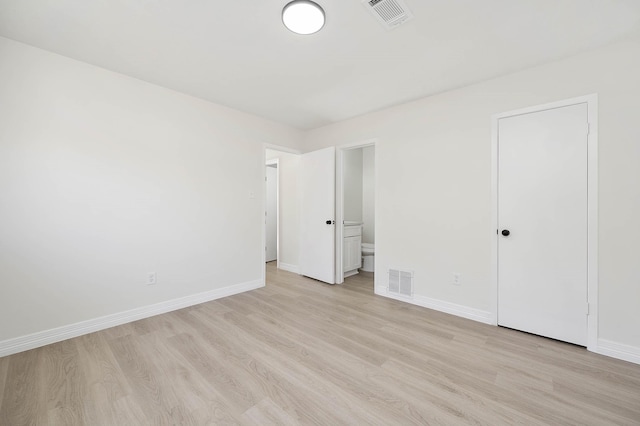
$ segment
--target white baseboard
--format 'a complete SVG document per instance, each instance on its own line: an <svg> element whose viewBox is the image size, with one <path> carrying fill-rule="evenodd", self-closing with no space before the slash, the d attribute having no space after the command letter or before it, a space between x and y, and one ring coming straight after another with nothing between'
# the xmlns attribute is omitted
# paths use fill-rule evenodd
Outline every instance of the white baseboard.
<svg viewBox="0 0 640 426"><path fill-rule="evenodd" d="M359 270L357 269L349 271L343 273L343 277L346 278L355 275L359 273Z"/></svg>
<svg viewBox="0 0 640 426"><path fill-rule="evenodd" d="M233 285L188 296L101 317L80 322L11 339L0 341L0 357L6 356L98 331L142 319L206 302L263 287L265 284L261 279L249 282Z"/></svg>
<svg viewBox="0 0 640 426"><path fill-rule="evenodd" d="M491 325L495 325L490 312L472 308L422 296L416 296L409 298L388 293L386 287L382 286L375 286L375 294L412 304L447 313ZM622 344L603 339L598 339L596 348L588 348L596 353L637 364L640 364L640 347Z"/></svg>
<svg viewBox="0 0 640 426"><path fill-rule="evenodd" d="M411 298L400 296L388 293L386 287L382 286L378 286L374 289L376 294L427 308L450 314L472 320L487 324L493 324L492 316L490 312L468 307L466 306L418 295L415 295Z"/></svg>
<svg viewBox="0 0 640 426"><path fill-rule="evenodd" d="M598 343L595 352L600 354L637 364L640 364L640 348L638 347L622 344L603 339L598 339Z"/></svg>
<svg viewBox="0 0 640 426"><path fill-rule="evenodd" d="M278 268L283 270L297 274L300 274L300 269L298 265L287 264L285 263L280 262L278 266Z"/></svg>

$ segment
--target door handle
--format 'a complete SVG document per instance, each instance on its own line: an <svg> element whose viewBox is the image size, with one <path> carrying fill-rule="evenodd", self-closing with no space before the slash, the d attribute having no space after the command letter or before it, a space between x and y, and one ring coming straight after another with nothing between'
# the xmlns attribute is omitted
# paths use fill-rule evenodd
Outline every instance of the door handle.
<svg viewBox="0 0 640 426"><path fill-rule="evenodd" d="M335 224L335 221L331 220L327 220L326 223L328 225Z"/></svg>
<svg viewBox="0 0 640 426"><path fill-rule="evenodd" d="M502 230L501 234L506 237L507 236L511 235L510 234L510 231L507 229L503 229L505 230Z"/></svg>

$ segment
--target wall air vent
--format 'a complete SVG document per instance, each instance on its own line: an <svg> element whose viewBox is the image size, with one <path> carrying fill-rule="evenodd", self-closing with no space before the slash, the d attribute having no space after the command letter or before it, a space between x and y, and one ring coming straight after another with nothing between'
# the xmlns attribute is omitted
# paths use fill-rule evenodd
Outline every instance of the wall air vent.
<svg viewBox="0 0 640 426"><path fill-rule="evenodd" d="M390 29L395 28L413 17L411 12L401 0L363 0L362 3L375 17L385 28Z"/></svg>
<svg viewBox="0 0 640 426"><path fill-rule="evenodd" d="M413 297L413 275L414 275L412 271L405 271L393 269L389 269L388 293L394 294L406 297Z"/></svg>

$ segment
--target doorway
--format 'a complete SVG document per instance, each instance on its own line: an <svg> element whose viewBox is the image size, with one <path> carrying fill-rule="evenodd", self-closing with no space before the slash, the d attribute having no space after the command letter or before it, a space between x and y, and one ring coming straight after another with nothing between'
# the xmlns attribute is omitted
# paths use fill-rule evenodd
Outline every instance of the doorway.
<svg viewBox="0 0 640 426"><path fill-rule="evenodd" d="M299 152L288 148L264 144L264 171L265 175L264 200L264 209L265 219L263 233L263 248L265 255L264 260L265 266L268 261L273 259L274 241L275 239L275 260L272 264L274 270L280 269L299 274L299 222L300 218L299 209L299 170L300 156ZM275 182L269 179L269 174L276 174ZM273 222L275 208L275 226L268 223L270 218ZM266 283L266 271L264 277ZM271 188L267 187L271 183Z"/></svg>
<svg viewBox="0 0 640 426"><path fill-rule="evenodd" d="M373 274L375 286L375 214L376 206L375 199L376 177L375 158L376 140L368 140L338 147L336 155L336 223L340 226L336 226L336 283L343 283L346 277L360 273Z"/></svg>
<svg viewBox="0 0 640 426"><path fill-rule="evenodd" d="M501 114L494 117L493 165L494 226L493 247L495 299L495 324L588 347L595 343L597 326L597 270L596 244L597 228L597 180L596 97L589 96Z"/></svg>
<svg viewBox="0 0 640 426"><path fill-rule="evenodd" d="M265 229L265 262L269 262L276 261L278 257L278 224L279 226L278 209L279 202L278 191L279 186L278 183L278 159L266 161L266 176L265 180L266 188Z"/></svg>

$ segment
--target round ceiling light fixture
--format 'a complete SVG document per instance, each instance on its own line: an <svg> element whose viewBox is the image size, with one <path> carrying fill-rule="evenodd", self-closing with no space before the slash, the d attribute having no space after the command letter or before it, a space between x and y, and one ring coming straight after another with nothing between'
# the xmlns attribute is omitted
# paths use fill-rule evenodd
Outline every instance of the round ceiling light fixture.
<svg viewBox="0 0 640 426"><path fill-rule="evenodd" d="M297 34L306 35L312 34L318 32L325 25L325 14L323 9L315 2L308 0L293 0L284 7L282 13L282 19L284 24L288 29Z"/></svg>

